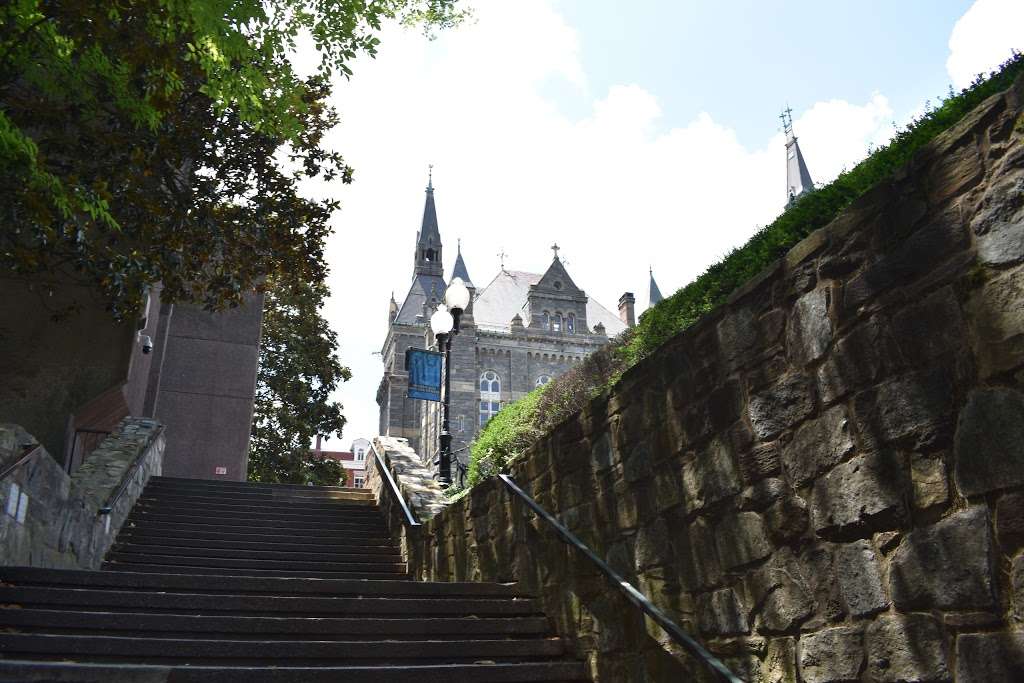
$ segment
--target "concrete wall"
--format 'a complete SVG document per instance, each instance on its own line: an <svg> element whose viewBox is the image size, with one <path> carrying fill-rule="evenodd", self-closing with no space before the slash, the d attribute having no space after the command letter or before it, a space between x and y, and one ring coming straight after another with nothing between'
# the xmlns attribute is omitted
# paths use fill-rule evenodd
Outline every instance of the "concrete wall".
<svg viewBox="0 0 1024 683"><path fill-rule="evenodd" d="M89 287L76 284L68 278L36 278L32 279L0 278L0 420L21 425L36 437L59 462L64 458L69 416L81 414L95 398L113 389L119 392L120 409L105 405L99 413L115 412L114 423L129 412L126 401L136 402L137 387L144 386L149 361L136 343L137 321L114 322L104 304ZM108 423L78 426L112 427ZM131 389L129 397L124 395L126 388Z"/></svg>
<svg viewBox="0 0 1024 683"><path fill-rule="evenodd" d="M212 314L195 306L176 305L171 316L161 374L154 407L154 416L166 425L168 445L164 460L164 471L167 476L210 479L245 480L257 373L263 296L253 294L240 307ZM226 469L225 474L217 474L218 466Z"/></svg>
<svg viewBox="0 0 1024 683"><path fill-rule="evenodd" d="M511 467L511 475L598 553L748 681L936 681L981 682L1024 680L1024 113L1024 79L1011 91L988 100L963 122L917 155L905 172L870 193L743 288L721 309L676 337L624 376L613 392L554 430ZM518 581L536 591L559 628L589 660L596 682L685 680L697 668L582 560L490 479L429 521L410 550L411 569L420 579Z"/></svg>
<svg viewBox="0 0 1024 683"><path fill-rule="evenodd" d="M160 425L153 420L130 418L122 422L111 436L106 438L71 478L44 449L0 482L0 565L59 568L98 569L132 507L151 476L160 475L164 441ZM26 431L15 425L1 424L0 429L0 470L21 458L25 446L37 443ZM98 513L127 476L128 486L109 514ZM139 466L129 473L134 462L141 458Z"/></svg>

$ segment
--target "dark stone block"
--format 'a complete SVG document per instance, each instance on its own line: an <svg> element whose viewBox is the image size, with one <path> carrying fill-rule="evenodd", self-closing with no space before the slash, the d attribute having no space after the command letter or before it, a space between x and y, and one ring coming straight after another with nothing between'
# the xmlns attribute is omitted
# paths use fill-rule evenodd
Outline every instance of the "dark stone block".
<svg viewBox="0 0 1024 683"><path fill-rule="evenodd" d="M975 506L951 516L931 526L911 532L892 556L890 570L891 595L897 608L902 611L921 609L967 610L990 610L996 606L995 587L993 572L993 550L985 506Z"/></svg>
<svg viewBox="0 0 1024 683"><path fill-rule="evenodd" d="M705 449L690 458L684 460L682 472L682 482L685 493L684 504L687 512L693 513L739 492L740 483L732 455L727 447L716 439Z"/></svg>
<svg viewBox="0 0 1024 683"><path fill-rule="evenodd" d="M780 500L771 506L765 514L770 536L774 542L781 544L790 542L802 536L808 527L809 521L809 513L807 504L801 497L793 495Z"/></svg>
<svg viewBox="0 0 1024 683"><path fill-rule="evenodd" d="M780 449L778 442L772 442L757 446L740 457L740 468L744 481L751 483L761 479L779 474L781 470Z"/></svg>
<svg viewBox="0 0 1024 683"><path fill-rule="evenodd" d="M860 540L852 543L837 546L835 550L836 571L841 593L849 614L855 617L863 617L887 609L890 603L883 586L881 573L876 552L872 544L866 540Z"/></svg>
<svg viewBox="0 0 1024 683"><path fill-rule="evenodd" d="M853 683L860 680L860 672L864 658L862 629L858 626L840 626L805 635L800 639L800 673L804 683Z"/></svg>
<svg viewBox="0 0 1024 683"><path fill-rule="evenodd" d="M958 420L955 450L955 480L962 493L969 497L1000 489L1024 485L1024 394L1015 390L997 387L977 389L970 394Z"/></svg>
<svg viewBox="0 0 1024 683"><path fill-rule="evenodd" d="M905 375L888 380L872 390L863 392L856 396L854 405L858 429L865 439L874 439L916 450L934 447L947 443L950 436L953 385L947 368L940 367L933 370Z"/></svg>
<svg viewBox="0 0 1024 683"><path fill-rule="evenodd" d="M992 683L999 681L1007 682L1024 680L1024 633L982 633L962 634L956 640L956 683Z"/></svg>
<svg viewBox="0 0 1024 683"><path fill-rule="evenodd" d="M813 615L815 607L815 597L811 588L813 580L809 568L786 547L777 551L767 563L754 573L751 579L751 586L755 604L760 605L760 618L759 631L767 633L784 633L796 628Z"/></svg>
<svg viewBox="0 0 1024 683"><path fill-rule="evenodd" d="M794 374L787 377L763 391L751 397L748 409L751 422L756 436L761 440L769 440L808 417L814 411L815 399L815 391L813 383L803 375Z"/></svg>
<svg viewBox="0 0 1024 683"><path fill-rule="evenodd" d="M996 513L995 518L997 539L1004 552L1012 551L1024 546L1024 492L1015 492L1001 496L996 503Z"/></svg>
<svg viewBox="0 0 1024 683"><path fill-rule="evenodd" d="M649 447L646 442L641 442L638 446L632 449L625 458L623 464L623 475L626 481L632 483L651 476L653 470L652 455Z"/></svg>
<svg viewBox="0 0 1024 683"><path fill-rule="evenodd" d="M752 512L740 512L724 517L715 528L715 541L722 567L726 569L732 569L767 557L772 551L763 521L760 516Z"/></svg>
<svg viewBox="0 0 1024 683"><path fill-rule="evenodd" d="M890 529L898 525L907 515L904 501L905 479L898 454L890 451L865 453L837 466L829 473L815 482L811 502L811 516L813 528L820 536L841 538L868 537L874 531Z"/></svg>
<svg viewBox="0 0 1024 683"><path fill-rule="evenodd" d="M732 588L725 588L709 594L703 594L697 597L697 611L699 627L703 633L711 635L742 635L750 632L746 614L746 610Z"/></svg>
<svg viewBox="0 0 1024 683"><path fill-rule="evenodd" d="M679 521L674 524L670 522L671 542L674 555L679 561L681 583L686 590L695 591L721 582L722 572L715 548L715 536L706 520L698 519L689 524Z"/></svg>
<svg viewBox="0 0 1024 683"><path fill-rule="evenodd" d="M783 450L783 461L791 483L796 487L802 487L823 472L827 471L840 462L853 451L854 445L844 407L840 405L824 412L818 418L806 422L797 429L791 441Z"/></svg>
<svg viewBox="0 0 1024 683"><path fill-rule="evenodd" d="M948 258L967 247L968 236L957 212L950 211L932 220L930 225L919 229L847 283L843 289L843 319L854 316L858 308L877 296L926 273Z"/></svg>
<svg viewBox="0 0 1024 683"><path fill-rule="evenodd" d="M967 336L962 314L952 287L945 287L935 292L919 303L908 306L895 315L892 320L892 329L903 358L913 365L926 366L929 361L943 355L965 351L967 347Z"/></svg>
<svg viewBox="0 0 1024 683"><path fill-rule="evenodd" d="M868 653L867 679L881 683L934 682L950 680L947 645L939 623L929 615L915 614L911 615L883 615L869 626L866 632L866 642Z"/></svg>
<svg viewBox="0 0 1024 683"><path fill-rule="evenodd" d="M748 487L741 492L739 504L741 510L762 510L770 505L786 492L787 487L783 480L776 478L770 478L758 482Z"/></svg>
<svg viewBox="0 0 1024 683"><path fill-rule="evenodd" d="M831 403L851 392L859 391L874 384L881 378L895 371L900 365L900 354L888 326L884 320L876 317L859 324L846 336L836 343L832 353L819 368L817 376L822 398L825 403Z"/></svg>
<svg viewBox="0 0 1024 683"><path fill-rule="evenodd" d="M833 339L832 325L828 313L830 297L829 290L823 287L806 294L796 301L792 309L786 332L786 346L789 357L795 365L800 366L813 362L824 355Z"/></svg>

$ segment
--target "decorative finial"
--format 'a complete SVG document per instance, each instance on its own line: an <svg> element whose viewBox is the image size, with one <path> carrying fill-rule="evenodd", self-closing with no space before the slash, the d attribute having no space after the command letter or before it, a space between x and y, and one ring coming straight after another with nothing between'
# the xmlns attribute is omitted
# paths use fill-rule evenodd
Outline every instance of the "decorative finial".
<svg viewBox="0 0 1024 683"><path fill-rule="evenodd" d="M457 238L457 253L460 254L461 254L461 238Z"/></svg>
<svg viewBox="0 0 1024 683"><path fill-rule="evenodd" d="M560 249L556 241L551 247L551 248L554 253L554 257L557 261L558 257L558 253Z"/></svg>
<svg viewBox="0 0 1024 683"><path fill-rule="evenodd" d="M788 136L792 135L793 128L792 119L792 110L787 103L786 107L782 112L779 118L782 120L784 133Z"/></svg>
<svg viewBox="0 0 1024 683"><path fill-rule="evenodd" d="M500 261L500 268L503 272L505 269L504 260L509 255L504 252L503 246L497 255Z"/></svg>
<svg viewBox="0 0 1024 683"><path fill-rule="evenodd" d="M432 179L432 174L433 164L428 164L428 181L427 192L433 192Z"/></svg>

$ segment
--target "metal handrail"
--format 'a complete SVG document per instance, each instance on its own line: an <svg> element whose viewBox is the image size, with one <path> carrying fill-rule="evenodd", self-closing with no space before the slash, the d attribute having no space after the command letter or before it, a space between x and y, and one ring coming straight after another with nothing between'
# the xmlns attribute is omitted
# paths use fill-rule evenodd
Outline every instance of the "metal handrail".
<svg viewBox="0 0 1024 683"><path fill-rule="evenodd" d="M130 466L123 474L117 489L107 499L104 505L98 509L97 515L103 515L110 514L116 504L127 489L129 481L134 475L150 446L160 435L163 431L163 427L161 424L154 432L135 458Z"/></svg>
<svg viewBox="0 0 1024 683"><path fill-rule="evenodd" d="M555 529L559 536L582 553L614 584L624 593L627 599L651 618L678 644L708 667L718 680L730 683L745 683L699 643L687 634L661 610L637 589L614 570L553 516L538 504L507 475L497 474L501 481L535 513Z"/></svg>
<svg viewBox="0 0 1024 683"><path fill-rule="evenodd" d="M418 527L422 525L415 517L403 497L398 486L393 477L388 466L387 462L385 462L373 443L371 442L370 447L374 455L375 461L384 478L388 483L392 492L398 501L404 513L406 524L411 527Z"/></svg>
<svg viewBox="0 0 1024 683"><path fill-rule="evenodd" d="M39 453L43 451L43 448L41 444L37 444L33 446L25 446L26 449L24 453L15 463L4 469L0 475L0 480L3 480L21 466L33 458Z"/></svg>

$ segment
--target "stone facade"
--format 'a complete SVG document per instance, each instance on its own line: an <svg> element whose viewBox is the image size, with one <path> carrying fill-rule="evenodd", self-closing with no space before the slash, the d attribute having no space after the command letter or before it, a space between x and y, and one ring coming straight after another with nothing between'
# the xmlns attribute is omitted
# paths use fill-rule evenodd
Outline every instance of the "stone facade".
<svg viewBox="0 0 1024 683"><path fill-rule="evenodd" d="M908 167L876 188L733 295L725 306L676 337L625 375L613 391L543 438L510 469L515 480L745 680L770 682L909 681L1024 681L1024 78L915 155ZM682 681L697 668L578 556L508 495L498 480L488 480L429 521L410 551L411 569L420 579L518 581L537 592L559 629L588 658L596 681Z"/></svg>
<svg viewBox="0 0 1024 683"><path fill-rule="evenodd" d="M462 317L459 333L452 338L450 421L454 452L461 463L468 464L468 448L485 422L499 409L566 371L626 327L626 323L592 299L575 284L558 256L557 252L545 273L539 274L502 269L486 287L478 291L471 281L460 251L452 275L461 277L472 291L471 303ZM423 224L417 236L412 285L401 306L391 299L388 330L382 350L384 371L377 395L380 434L404 439L429 462L436 456L441 425L440 404L407 398L409 376L403 364L407 348L430 348L436 344L429 329L429 318L443 300L447 285L441 265L442 250L432 186L428 188Z"/></svg>
<svg viewBox="0 0 1024 683"><path fill-rule="evenodd" d="M0 482L0 565L59 568L99 569L103 558L139 495L151 476L160 475L165 444L162 425L152 420L141 418L127 418L96 449L71 478L44 449ZM24 446L38 443L17 425L0 425L0 470L20 459ZM108 514L99 512L127 475L129 479L126 489ZM138 458L139 467L129 471Z"/></svg>

